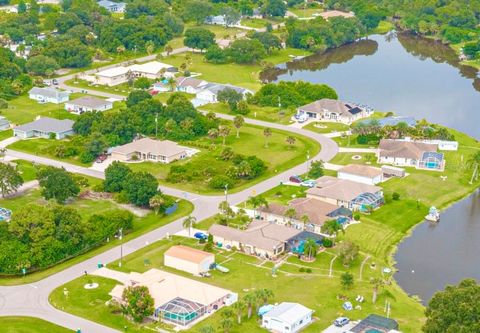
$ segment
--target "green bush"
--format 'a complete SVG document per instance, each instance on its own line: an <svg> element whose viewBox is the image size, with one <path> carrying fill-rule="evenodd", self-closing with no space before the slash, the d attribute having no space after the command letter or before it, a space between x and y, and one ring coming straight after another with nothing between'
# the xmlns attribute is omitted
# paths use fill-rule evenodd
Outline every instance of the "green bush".
<svg viewBox="0 0 480 333"><path fill-rule="evenodd" d="M400 199L400 194L397 192L393 192L392 196L392 200L397 201Z"/></svg>
<svg viewBox="0 0 480 333"><path fill-rule="evenodd" d="M354 219L355 221L359 221L361 217L361 215L357 213L357 214L354 215Z"/></svg>
<svg viewBox="0 0 480 333"><path fill-rule="evenodd" d="M303 273L304 271L305 273L305 268L304 267L300 267L299 270L299 272Z"/></svg>
<svg viewBox="0 0 480 333"><path fill-rule="evenodd" d="M0 109L7 109L8 107L8 102L6 100L2 99L0 99Z"/></svg>
<svg viewBox="0 0 480 333"><path fill-rule="evenodd" d="M312 269L311 268L307 268L305 271L305 272L310 274L311 272L312 274Z"/></svg>
<svg viewBox="0 0 480 333"><path fill-rule="evenodd" d="M116 193L113 195L113 199L118 203L123 204L127 204L129 201L128 194L124 191L120 191L122 192Z"/></svg>
<svg viewBox="0 0 480 333"><path fill-rule="evenodd" d="M233 187L235 183L234 180L227 176L221 175L217 175L212 178L209 183L209 186L214 189L224 189L227 184L228 188L232 188Z"/></svg>
<svg viewBox="0 0 480 333"><path fill-rule="evenodd" d="M333 246L333 242L332 240L328 238L324 238L322 241L322 245L326 248L331 248Z"/></svg>

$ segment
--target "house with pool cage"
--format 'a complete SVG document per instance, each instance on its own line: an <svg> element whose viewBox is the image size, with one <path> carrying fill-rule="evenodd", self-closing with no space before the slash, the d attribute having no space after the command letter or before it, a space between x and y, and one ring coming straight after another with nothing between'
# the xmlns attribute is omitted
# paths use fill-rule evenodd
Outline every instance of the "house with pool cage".
<svg viewBox="0 0 480 333"><path fill-rule="evenodd" d="M152 319L161 321L175 326L179 329L185 329L192 326L210 314L220 309L225 306L229 306L238 300L238 294L228 290L181 276L157 269L151 269L143 273L132 272L128 274L117 272L115 278L123 283L115 286L109 294L114 299L120 303L124 302L122 297L124 289L130 286L146 286L154 300L154 304L155 310Z"/></svg>

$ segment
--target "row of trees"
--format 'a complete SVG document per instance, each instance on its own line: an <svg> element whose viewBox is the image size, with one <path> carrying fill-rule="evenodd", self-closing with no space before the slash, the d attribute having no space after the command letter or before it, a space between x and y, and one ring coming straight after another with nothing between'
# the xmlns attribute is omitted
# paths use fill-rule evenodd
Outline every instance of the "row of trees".
<svg viewBox="0 0 480 333"><path fill-rule="evenodd" d="M22 58L17 57L13 52L6 48L0 47L0 101L3 103L8 100L24 93L32 87L32 78L26 74L26 61Z"/></svg>

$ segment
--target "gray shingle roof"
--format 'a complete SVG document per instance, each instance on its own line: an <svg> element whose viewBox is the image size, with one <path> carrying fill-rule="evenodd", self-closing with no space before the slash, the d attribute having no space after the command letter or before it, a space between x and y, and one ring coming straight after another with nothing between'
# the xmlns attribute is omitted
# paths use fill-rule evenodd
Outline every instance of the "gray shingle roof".
<svg viewBox="0 0 480 333"><path fill-rule="evenodd" d="M210 91L215 94L219 94L217 93L225 89L229 88L234 90L239 93L243 94L251 92L249 90L244 88L228 84L209 83L205 86L204 90L206 90Z"/></svg>
<svg viewBox="0 0 480 333"><path fill-rule="evenodd" d="M65 91L61 91L54 88L33 87L29 92L29 94L33 94L40 95L51 98L54 98L67 97L71 94Z"/></svg>
<svg viewBox="0 0 480 333"><path fill-rule="evenodd" d="M68 104L84 107L93 108L97 108L112 104L111 102L105 100L90 96L86 96L70 101Z"/></svg>
<svg viewBox="0 0 480 333"><path fill-rule="evenodd" d="M68 119L60 120L52 118L44 117L29 123L16 127L15 130L27 132L32 131L39 131L52 133L62 133L66 132L71 131L74 123L74 121Z"/></svg>

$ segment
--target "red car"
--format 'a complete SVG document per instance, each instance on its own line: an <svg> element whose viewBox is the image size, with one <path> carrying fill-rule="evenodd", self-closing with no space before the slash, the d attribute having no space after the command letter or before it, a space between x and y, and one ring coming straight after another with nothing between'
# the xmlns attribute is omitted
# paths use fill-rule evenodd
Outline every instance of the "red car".
<svg viewBox="0 0 480 333"><path fill-rule="evenodd" d="M104 154L100 155L99 155L96 160L96 163L100 163L104 162L107 158L108 156Z"/></svg>
<svg viewBox="0 0 480 333"><path fill-rule="evenodd" d="M290 182L297 183L302 183L303 181L299 176L293 175L295 176L291 176L289 179Z"/></svg>

